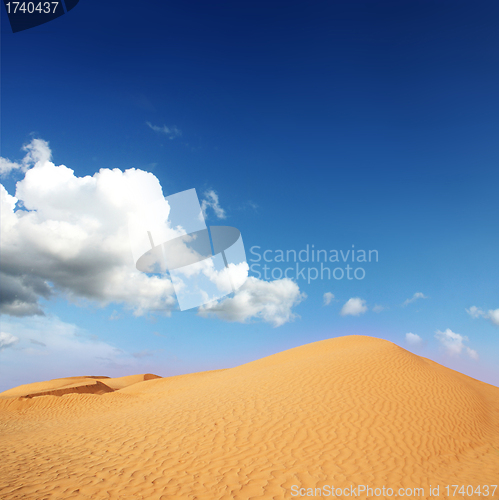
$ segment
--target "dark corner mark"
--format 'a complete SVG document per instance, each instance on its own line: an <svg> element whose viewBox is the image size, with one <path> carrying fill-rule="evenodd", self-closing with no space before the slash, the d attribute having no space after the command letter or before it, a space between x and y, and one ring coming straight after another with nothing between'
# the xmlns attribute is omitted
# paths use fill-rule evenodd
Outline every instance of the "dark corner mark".
<svg viewBox="0 0 499 500"><path fill-rule="evenodd" d="M13 33L32 28L50 21L59 17L70 11L78 4L79 0L63 0L45 1L41 0L25 1L21 1L3 0L4 5L10 24Z"/></svg>

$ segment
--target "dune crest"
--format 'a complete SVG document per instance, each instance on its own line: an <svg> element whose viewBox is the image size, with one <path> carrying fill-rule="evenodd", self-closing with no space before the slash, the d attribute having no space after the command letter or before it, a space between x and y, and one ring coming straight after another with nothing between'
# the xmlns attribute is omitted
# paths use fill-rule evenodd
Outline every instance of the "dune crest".
<svg viewBox="0 0 499 500"><path fill-rule="evenodd" d="M144 375L115 379L101 378L67 381L66 388L103 384L111 391L102 395L78 393L39 396L28 401L20 394L33 387L15 388L0 394L0 423L2 475L0 479L0 499L24 498L161 499L293 499L292 487L317 488L330 484L341 488L359 484L397 488L425 488L420 498L430 498L428 486L440 484L440 498L447 498L441 488L447 484L496 484L499 476L499 388L478 381L413 354L388 341L364 336L350 336L330 339L291 349L235 368L166 378ZM48 391L64 391L64 384L53 380Z"/></svg>

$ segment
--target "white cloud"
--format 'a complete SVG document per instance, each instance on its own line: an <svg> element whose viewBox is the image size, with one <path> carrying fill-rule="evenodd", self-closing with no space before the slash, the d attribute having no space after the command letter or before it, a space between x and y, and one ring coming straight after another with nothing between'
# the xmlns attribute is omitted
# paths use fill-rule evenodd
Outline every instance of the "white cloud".
<svg viewBox="0 0 499 500"><path fill-rule="evenodd" d="M11 171L16 170L22 170L23 167L21 163L13 162L6 158L0 157L0 176L7 176Z"/></svg>
<svg viewBox="0 0 499 500"><path fill-rule="evenodd" d="M217 193L213 190L210 190L204 193L205 198L202 200L201 207L203 217L207 219L207 209L210 208L214 211L216 216L220 219L226 219L226 214L224 209L220 207Z"/></svg>
<svg viewBox="0 0 499 500"><path fill-rule="evenodd" d="M9 333L4 332L0 332L0 351L1 351L16 344L19 340L19 338Z"/></svg>
<svg viewBox="0 0 499 500"><path fill-rule="evenodd" d="M479 358L479 356L476 350L471 349L468 347L466 347L467 354L474 360L477 361Z"/></svg>
<svg viewBox="0 0 499 500"><path fill-rule="evenodd" d="M328 305L334 300L335 296L330 292L326 292L323 296L323 305Z"/></svg>
<svg viewBox="0 0 499 500"><path fill-rule="evenodd" d="M499 308L494 310L489 310L488 315L488 317L492 323L498 326L499 326Z"/></svg>
<svg viewBox="0 0 499 500"><path fill-rule="evenodd" d="M14 170L18 170L22 172L26 172L30 168L38 162L43 162L50 161L51 157L51 152L48 143L41 139L32 139L31 142L23 146L22 150L27 152L26 154L20 163L16 162L13 162L6 158L0 157L0 176L6 176Z"/></svg>
<svg viewBox="0 0 499 500"><path fill-rule="evenodd" d="M52 153L49 146L48 142L41 139L33 139L29 144L24 145L22 149L27 152L27 153L23 160L23 164L27 166L28 168L35 165L38 162L44 163L50 161L52 158Z"/></svg>
<svg viewBox="0 0 499 500"><path fill-rule="evenodd" d="M38 302L40 298L49 298L57 292L63 292L70 300L89 299L104 305L111 302L121 303L134 310L136 316L152 310L168 313L177 305L171 281L167 277L149 276L135 269L128 234L128 214L155 200L164 200L161 185L153 174L139 170L102 169L92 176L77 177L72 170L63 165L57 166L49 161L51 154L45 141L35 140L25 148L28 152L26 164L35 161L34 166L26 172L24 179L17 183L16 196L12 196L0 185L1 210L0 215L2 269L0 273L0 312L16 316L43 314ZM15 209L18 199L26 209Z"/></svg>
<svg viewBox="0 0 499 500"><path fill-rule="evenodd" d="M357 298L350 298L344 305L341 310L340 314L343 316L349 315L356 316L363 314L368 310L367 306L365 305L366 301L360 298L356 297Z"/></svg>
<svg viewBox="0 0 499 500"><path fill-rule="evenodd" d="M478 353L474 350L463 344L469 340L467 337L454 332L447 328L444 332L437 330L435 334L435 337L448 354L452 356L456 356L460 355L463 350L473 359L476 360L478 359Z"/></svg>
<svg viewBox="0 0 499 500"><path fill-rule="evenodd" d="M170 139L174 139L174 138L182 135L181 131L175 126L169 127L165 125L161 126L152 125L149 121L145 123L154 131L158 133L161 133L165 135Z"/></svg>
<svg viewBox="0 0 499 500"><path fill-rule="evenodd" d="M379 305L375 305L372 310L376 313L379 313L387 309L387 307Z"/></svg>
<svg viewBox="0 0 499 500"><path fill-rule="evenodd" d="M402 305L405 306L419 299L427 299L428 297L424 295L424 294L420 292L415 292L417 293L414 293L413 297L409 299L406 299Z"/></svg>
<svg viewBox="0 0 499 500"><path fill-rule="evenodd" d="M295 319L296 315L292 312L292 308L306 298L305 294L301 293L297 284L289 279L284 279L267 282L250 276L246 281L235 293L233 297L225 299L219 302L211 302L199 308L198 314L204 317L214 315L224 320L228 321L245 323L252 318L257 318L269 323L276 327L284 324Z"/></svg>
<svg viewBox="0 0 499 500"><path fill-rule="evenodd" d="M416 347L422 345L423 341L421 337L419 335L411 333L406 333L405 338L407 343L412 346Z"/></svg>
<svg viewBox="0 0 499 500"><path fill-rule="evenodd" d="M483 310L475 306L471 306L468 310L467 308L466 311L472 318L477 318L485 316L486 314Z"/></svg>
<svg viewBox="0 0 499 500"><path fill-rule="evenodd" d="M491 310L486 312L480 308L475 306L471 306L468 310L467 308L466 311L472 318L477 318L482 317L491 321L494 325L499 326L499 309Z"/></svg>

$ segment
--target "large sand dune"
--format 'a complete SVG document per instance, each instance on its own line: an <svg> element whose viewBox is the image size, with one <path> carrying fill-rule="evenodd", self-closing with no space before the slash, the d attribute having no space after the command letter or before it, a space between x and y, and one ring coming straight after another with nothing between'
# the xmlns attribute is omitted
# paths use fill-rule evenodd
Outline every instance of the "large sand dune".
<svg viewBox="0 0 499 500"><path fill-rule="evenodd" d="M372 487L401 488L425 488L420 498L430 498L429 487L440 485L439 498L448 498L444 485L487 485L499 483L499 389L473 379L412 354L387 341L363 336L349 336L313 343L231 369L158 379L149 374L118 379L80 377L24 386L0 394L0 499L177 499L271 499L294 498L292 486L319 488L326 485L342 488L360 484Z"/></svg>

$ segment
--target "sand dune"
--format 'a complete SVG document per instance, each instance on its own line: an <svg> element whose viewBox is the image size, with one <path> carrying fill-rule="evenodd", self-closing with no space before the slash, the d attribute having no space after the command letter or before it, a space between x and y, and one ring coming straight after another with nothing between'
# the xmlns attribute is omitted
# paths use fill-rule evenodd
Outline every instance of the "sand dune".
<svg viewBox="0 0 499 500"><path fill-rule="evenodd" d="M24 385L0 393L0 399L11 398L15 397L30 398L49 395L56 396L73 393L78 394L103 394L124 388L137 383L162 377L151 374L141 374L114 378L99 376L70 377Z"/></svg>
<svg viewBox="0 0 499 500"><path fill-rule="evenodd" d="M447 498L445 485L487 485L499 483L499 388L478 381L410 353L388 341L362 336L346 336L302 346L234 368L160 379L150 374L117 379L81 377L19 387L0 394L0 499L123 499L275 499L294 498L292 487L317 488L327 485L343 488L358 484L389 488L425 488L420 498L430 498L429 487L440 485L439 498ZM39 395L43 392L98 385L107 386L109 392Z"/></svg>

